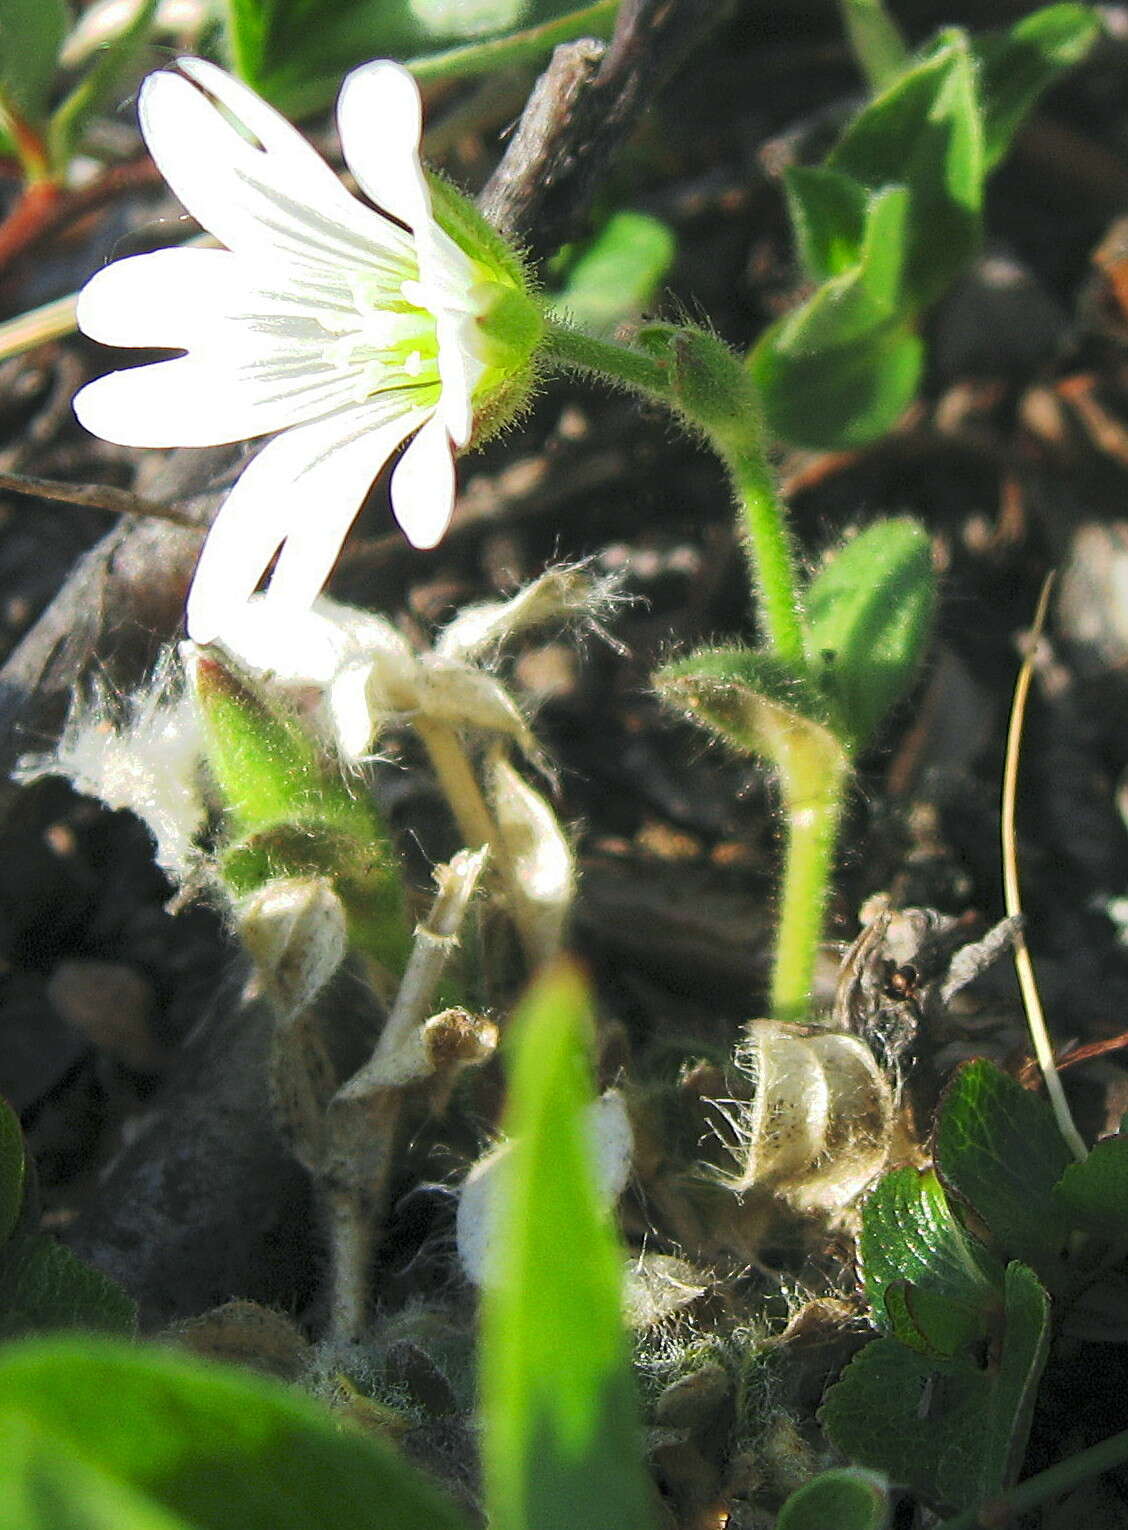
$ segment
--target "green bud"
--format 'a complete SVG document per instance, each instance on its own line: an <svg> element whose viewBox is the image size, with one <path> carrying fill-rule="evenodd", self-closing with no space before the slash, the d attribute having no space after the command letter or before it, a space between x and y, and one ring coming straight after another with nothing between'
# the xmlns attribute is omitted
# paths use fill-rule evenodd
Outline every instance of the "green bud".
<svg viewBox="0 0 1128 1530"><path fill-rule="evenodd" d="M355 788L294 714L281 707L260 688L212 655L197 652L190 667L203 721L207 761L227 815L230 835L219 859L221 877L235 897L244 897L281 878L327 877L346 910L351 943L364 950L393 975L401 974L411 943L398 856L375 805L361 787Z"/></svg>
<svg viewBox="0 0 1128 1530"><path fill-rule="evenodd" d="M744 364L720 339L704 330L663 324L650 324L641 329L637 340L656 359L667 363L673 387L671 401L688 420L717 440L753 436L758 430L758 408L755 388Z"/></svg>

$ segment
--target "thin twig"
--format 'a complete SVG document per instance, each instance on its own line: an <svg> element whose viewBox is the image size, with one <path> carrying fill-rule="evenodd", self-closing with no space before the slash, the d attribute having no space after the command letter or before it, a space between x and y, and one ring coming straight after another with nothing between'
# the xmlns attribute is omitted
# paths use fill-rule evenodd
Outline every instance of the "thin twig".
<svg viewBox="0 0 1128 1530"><path fill-rule="evenodd" d="M1052 571L1043 583L1031 633L1029 650L1017 677L1008 731L1001 809L1002 851L1006 913L1012 919L1020 919L1022 911L1018 876L1015 822L1018 770L1025 711L1034 669L1034 654L1045 624L1054 577ZM1073 1121L1057 1069L1033 968L1022 927L1017 924L1014 937L1014 960L1032 1040L1059 1130L1079 1162L1087 1159L1088 1151Z"/></svg>
<svg viewBox="0 0 1128 1530"><path fill-rule="evenodd" d="M111 513L160 520L199 530L199 517L181 505L156 502L119 487L100 484L75 484L0 471L0 491Z"/></svg>

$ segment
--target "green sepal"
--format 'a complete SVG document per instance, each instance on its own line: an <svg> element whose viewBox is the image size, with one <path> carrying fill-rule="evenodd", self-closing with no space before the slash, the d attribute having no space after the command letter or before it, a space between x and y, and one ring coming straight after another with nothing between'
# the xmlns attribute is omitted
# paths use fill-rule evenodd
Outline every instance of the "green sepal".
<svg viewBox="0 0 1128 1530"><path fill-rule="evenodd" d="M924 347L912 324L913 306L906 301L903 284L910 229L911 197L907 187L892 185L866 197L864 231L856 261L826 281L804 305L769 326L750 353L747 364L759 392L766 422L780 438L816 448L841 449L862 445L887 431L916 395L923 367Z"/></svg>
<svg viewBox="0 0 1128 1530"><path fill-rule="evenodd" d="M895 184L907 187L911 203L905 235L904 309L915 312L939 296L979 248L984 181L986 172L983 121L977 89L975 59L966 34L950 28L924 57L917 59L851 123L826 162L826 168L849 177L876 193Z"/></svg>
<svg viewBox="0 0 1128 1530"><path fill-rule="evenodd" d="M833 703L807 676L772 656L735 646L700 650L661 669L654 678L661 698L743 754L763 756L773 761L790 777L794 770L820 772L825 781L848 770L848 754Z"/></svg>
<svg viewBox="0 0 1128 1530"><path fill-rule="evenodd" d="M275 823L228 846L219 859L224 884L237 897L247 895L278 879L320 875L329 878L347 914L350 944L375 959L392 977L401 975L411 948L399 862L386 840L370 842L315 819Z"/></svg>
<svg viewBox="0 0 1128 1530"><path fill-rule="evenodd" d="M930 637L936 599L930 540L922 525L910 518L898 518L876 522L832 555L808 586L805 596L809 648L814 666L821 666L821 681L831 695L852 750L864 748L892 707L903 697L912 683Z"/></svg>
<svg viewBox="0 0 1128 1530"><path fill-rule="evenodd" d="M986 168L993 169L1006 154L1017 130L1035 102L1060 74L1084 60L1103 28L1095 7L1073 3L1052 4L1024 17L1004 32L986 35L975 40L974 50L979 67L979 87L983 108Z"/></svg>
<svg viewBox="0 0 1128 1530"><path fill-rule="evenodd" d="M328 756L298 718L218 659L201 653L194 665L194 683L203 719L208 764L228 817L231 832L219 862L236 895L243 895L278 877L316 873L330 877L350 916L350 933L358 944L398 975L410 949L411 941L398 855L375 805L359 781L355 791L337 761Z"/></svg>
<svg viewBox="0 0 1128 1530"><path fill-rule="evenodd" d="M890 1337L876 1339L858 1353L829 1392L817 1416L833 1445L854 1462L914 1488L934 1506L964 1508L998 1496L1014 1482L1024 1456L1038 1383L1044 1368L1049 1344L1049 1297L1031 1270L1016 1261L1006 1268L999 1341L991 1356L961 1354L951 1359L926 1356Z"/></svg>
<svg viewBox="0 0 1128 1530"><path fill-rule="evenodd" d="M830 1525L836 1530L885 1530L891 1521L892 1509L890 1484L884 1475L855 1467L832 1469L819 1474L794 1492L783 1505L776 1521L775 1530L827 1530Z"/></svg>

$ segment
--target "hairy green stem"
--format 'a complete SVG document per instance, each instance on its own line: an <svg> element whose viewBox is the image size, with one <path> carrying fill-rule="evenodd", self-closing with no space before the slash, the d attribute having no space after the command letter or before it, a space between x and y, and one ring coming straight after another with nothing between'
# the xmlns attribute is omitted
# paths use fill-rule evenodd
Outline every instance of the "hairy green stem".
<svg viewBox="0 0 1128 1530"><path fill-rule="evenodd" d="M550 320L547 325L545 351L547 358L561 366L608 380L617 381L667 403L673 404L672 378L668 364L637 349L591 336L567 325Z"/></svg>
<svg viewBox="0 0 1128 1530"><path fill-rule="evenodd" d="M824 912L834 866L839 824L847 771L833 768L821 773L799 764L789 769L781 763L781 789L784 797L787 834L771 992L771 1017L782 1022L805 1022L811 1018L810 999L816 962L823 931Z"/></svg>
<svg viewBox="0 0 1128 1530"><path fill-rule="evenodd" d="M800 666L805 661L805 640L794 554L783 507L777 495L773 475L758 440L724 441L712 438L729 471L740 510L742 530L760 604L760 620L771 650L778 657Z"/></svg>
<svg viewBox="0 0 1128 1530"><path fill-rule="evenodd" d="M1010 1523L1024 1513L1066 1493L1086 1481L1125 1464L1128 1460L1128 1431L1124 1431L1066 1459L1010 1489L1006 1494L976 1506L942 1522L936 1530L980 1530L986 1526L1002 1526Z"/></svg>
<svg viewBox="0 0 1128 1530"><path fill-rule="evenodd" d="M763 632L769 652L801 673L808 665L798 570L786 516L765 451L758 402L744 366L716 338L703 332L656 326L667 349L663 355L604 341L549 321L547 355L557 364L620 382L666 404L709 440L728 470L736 500ZM771 1007L775 1019L801 1021L809 1017L809 999L836 847L839 818L848 765L836 740L797 733L781 737L772 757L780 773L787 818L787 837Z"/></svg>

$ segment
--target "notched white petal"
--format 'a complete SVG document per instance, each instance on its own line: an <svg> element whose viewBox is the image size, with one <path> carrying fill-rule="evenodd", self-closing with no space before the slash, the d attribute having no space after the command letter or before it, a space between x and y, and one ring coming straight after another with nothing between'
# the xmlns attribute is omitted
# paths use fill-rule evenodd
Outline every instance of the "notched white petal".
<svg viewBox="0 0 1128 1530"><path fill-rule="evenodd" d="M267 445L247 468L217 516L203 550L188 601L188 630L196 642L209 642L222 633L230 610L248 600L277 549L286 543L269 592L271 598L295 609L310 606L325 582L348 529L380 468L414 422L411 415L390 414L386 403L373 403L346 410L290 431Z"/></svg>
<svg viewBox="0 0 1128 1530"><path fill-rule="evenodd" d="M418 152L422 129L422 109L418 88L409 71L389 60L377 60L353 71L343 83L337 106L338 126L344 157L362 190L379 207L416 232L430 221L431 203Z"/></svg>

